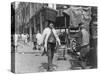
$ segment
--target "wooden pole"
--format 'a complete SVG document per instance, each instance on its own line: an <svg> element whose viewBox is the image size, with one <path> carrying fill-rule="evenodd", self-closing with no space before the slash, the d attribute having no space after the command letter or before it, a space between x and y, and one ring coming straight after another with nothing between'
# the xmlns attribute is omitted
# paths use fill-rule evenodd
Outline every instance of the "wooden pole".
<svg viewBox="0 0 100 75"><path fill-rule="evenodd" d="M29 28L30 34L30 41L32 41L32 32L31 23Z"/></svg>
<svg viewBox="0 0 100 75"><path fill-rule="evenodd" d="M66 15L65 17L65 33L66 31ZM66 42L66 38L65 36L65 40Z"/></svg>
<svg viewBox="0 0 100 75"><path fill-rule="evenodd" d="M35 16L33 20L34 20L34 32L36 32L36 23Z"/></svg>
<svg viewBox="0 0 100 75"><path fill-rule="evenodd" d="M43 30L42 19L42 13L40 11L40 30L41 34Z"/></svg>
<svg viewBox="0 0 100 75"><path fill-rule="evenodd" d="M30 41L32 41L32 26L31 25L33 24L29 23L30 25L29 24L29 29ZM30 16L29 14L30 18L31 18L31 2L29 6L30 8L30 14L29 12Z"/></svg>

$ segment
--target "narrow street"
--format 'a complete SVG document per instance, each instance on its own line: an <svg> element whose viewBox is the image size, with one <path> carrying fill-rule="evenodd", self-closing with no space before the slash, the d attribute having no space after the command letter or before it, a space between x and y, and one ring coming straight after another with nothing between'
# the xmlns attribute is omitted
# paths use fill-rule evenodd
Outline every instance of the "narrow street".
<svg viewBox="0 0 100 75"><path fill-rule="evenodd" d="M16 73L23 73L38 72L43 72L47 71L47 65L48 67L47 60L47 56L46 55L42 56L41 57L42 51L37 50L33 50L32 47L31 47L28 45L23 45L22 47L20 46L17 48L19 52L16 52L15 56L16 62L15 66L16 64L15 68L16 66ZM57 53L55 53L53 61L54 67L56 71L62 71L69 70L71 66L70 61L69 63L70 56L68 55L66 55L66 60L58 60L58 56Z"/></svg>
<svg viewBox="0 0 100 75"><path fill-rule="evenodd" d="M71 5L58 4L48 3L20 2L12 2L11 5L11 71L14 73L24 73L43 72L47 72L48 68L48 62L49 63L54 65L50 66L50 71L59 71L74 70L89 69L93 68L97 68L97 25L98 27L97 20L97 7L95 6L87 6L75 5L77 6ZM47 55L43 55L42 57L42 53L44 53L44 47L48 52L48 57ZM53 60L52 62L52 58L53 56ZM49 57L50 59L50 60L48 59ZM53 55L54 53L54 57Z"/></svg>

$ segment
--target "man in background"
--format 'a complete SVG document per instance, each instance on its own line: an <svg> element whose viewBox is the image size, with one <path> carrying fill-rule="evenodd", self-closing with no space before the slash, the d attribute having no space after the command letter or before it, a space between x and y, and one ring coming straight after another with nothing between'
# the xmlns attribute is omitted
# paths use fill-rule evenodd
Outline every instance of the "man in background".
<svg viewBox="0 0 100 75"><path fill-rule="evenodd" d="M41 33L38 31L36 35L37 43L37 47L36 45L37 50L40 50L41 42L42 38L41 40L42 36Z"/></svg>
<svg viewBox="0 0 100 75"><path fill-rule="evenodd" d="M86 61L87 55L90 50L89 45L89 33L86 29L84 25L85 24L81 25L81 30L82 36L82 40L80 53L80 57L83 62L82 64L81 64L83 68L86 68Z"/></svg>

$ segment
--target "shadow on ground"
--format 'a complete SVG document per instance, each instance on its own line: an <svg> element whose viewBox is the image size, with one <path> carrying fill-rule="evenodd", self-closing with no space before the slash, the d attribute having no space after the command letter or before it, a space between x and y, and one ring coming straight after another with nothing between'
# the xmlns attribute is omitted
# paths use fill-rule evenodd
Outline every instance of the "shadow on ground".
<svg viewBox="0 0 100 75"><path fill-rule="evenodd" d="M39 66L39 72L46 72L48 68L48 63L41 63L41 66ZM57 68L58 66L53 64L53 67Z"/></svg>

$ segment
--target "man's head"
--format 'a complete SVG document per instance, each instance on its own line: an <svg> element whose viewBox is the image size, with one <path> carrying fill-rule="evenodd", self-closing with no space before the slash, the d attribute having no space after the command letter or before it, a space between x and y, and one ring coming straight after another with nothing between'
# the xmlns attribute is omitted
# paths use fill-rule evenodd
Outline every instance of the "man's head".
<svg viewBox="0 0 100 75"><path fill-rule="evenodd" d="M52 28L50 29L54 28L54 24L51 22L49 22L48 25L48 27Z"/></svg>
<svg viewBox="0 0 100 75"><path fill-rule="evenodd" d="M51 22L49 25L50 28L53 28L54 26L53 22L52 24Z"/></svg>
<svg viewBox="0 0 100 75"><path fill-rule="evenodd" d="M80 26L81 31L82 29L86 29L86 26L84 24Z"/></svg>
<svg viewBox="0 0 100 75"><path fill-rule="evenodd" d="M84 23L80 23L79 25L80 29L84 29L85 28L85 24Z"/></svg>

